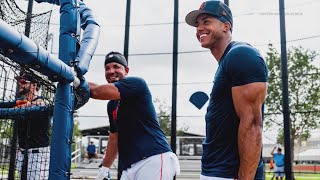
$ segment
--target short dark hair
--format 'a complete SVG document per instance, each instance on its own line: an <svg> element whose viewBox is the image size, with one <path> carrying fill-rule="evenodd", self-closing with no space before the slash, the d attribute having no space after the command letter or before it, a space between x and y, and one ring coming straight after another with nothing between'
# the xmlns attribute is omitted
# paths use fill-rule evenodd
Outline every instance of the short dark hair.
<svg viewBox="0 0 320 180"><path fill-rule="evenodd" d="M278 151L282 151L282 149L280 147L276 150Z"/></svg>
<svg viewBox="0 0 320 180"><path fill-rule="evenodd" d="M112 51L106 55L104 65L109 64L107 63L115 62L120 64L124 66L124 67L128 67L128 63L125 57L120 53L115 51Z"/></svg>

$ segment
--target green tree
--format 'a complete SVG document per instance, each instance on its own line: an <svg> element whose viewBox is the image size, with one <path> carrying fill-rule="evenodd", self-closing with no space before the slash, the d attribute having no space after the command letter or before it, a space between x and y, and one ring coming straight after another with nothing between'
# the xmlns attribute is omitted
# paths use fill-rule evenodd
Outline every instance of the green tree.
<svg viewBox="0 0 320 180"><path fill-rule="evenodd" d="M170 113L171 111L171 107L166 104L167 103L160 101L162 100L156 99L155 99L154 103L157 105L158 111L157 111L159 123L160 123L160 126L164 132L166 136L170 136L171 134L171 117ZM178 130L177 131L177 136L182 135L184 131L185 131L189 128L187 127L183 127L182 129Z"/></svg>
<svg viewBox="0 0 320 180"><path fill-rule="evenodd" d="M75 111L73 115L74 117L73 133L72 137L73 141L77 141L77 139L82 137L82 134L80 130L79 129L79 121L77 119L78 116L79 118L78 111ZM74 142L72 145L72 151L75 151L76 150L76 146Z"/></svg>
<svg viewBox="0 0 320 180"><path fill-rule="evenodd" d="M320 118L319 114L320 104L320 69L315 65L315 61L318 55L315 51L308 50L301 47L293 47L288 50L288 73L289 103L291 126L291 152L294 153L294 145L302 141L306 141L310 136L310 130L317 129L320 125ZM267 128L277 126L279 131L278 138L278 143L283 144L283 140L282 97L281 61L280 55L272 45L269 45L269 49L267 53L266 61L269 69L268 95L266 101L266 109L265 124Z"/></svg>

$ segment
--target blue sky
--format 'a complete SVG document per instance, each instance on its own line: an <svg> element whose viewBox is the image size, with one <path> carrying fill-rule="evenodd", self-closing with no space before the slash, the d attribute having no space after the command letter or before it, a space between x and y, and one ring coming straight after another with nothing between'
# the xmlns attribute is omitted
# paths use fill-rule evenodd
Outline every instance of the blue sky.
<svg viewBox="0 0 320 180"><path fill-rule="evenodd" d="M173 0L168 0L132 0L129 57L130 76L140 76L146 80L153 94L153 98L158 98L167 104L171 105L172 59L173 21ZM203 91L209 94L211 89L214 73L217 67L217 63L210 52L200 46L195 37L195 29L184 22L185 15L191 10L198 9L202 1L198 0L180 0L179 17L179 34L178 79L177 119L178 127L188 126L190 132L204 134L204 117L206 106L199 110L187 101L194 91ZM278 0L271 1L259 0L229 0L234 19L233 40L248 42L260 50L263 55L267 51L267 43L274 43L279 50L280 38L278 8ZM87 80L100 84L105 83L103 67L104 55L111 51L118 51L123 52L125 13L125 0L83 0L93 11L101 26L101 34L96 53L91 62L89 71L86 75ZM320 0L286 0L286 9L287 47L294 46L300 46L320 52L319 42L320 38L320 25L316 19L320 17ZM84 129L108 124L106 109L107 101L90 100L88 104L80 109L80 128ZM50 32L54 34L53 44L49 43L49 50L51 45L54 53L58 53L59 19L59 7L46 4L38 4L34 2L34 12L42 12L53 8L53 13L51 21ZM27 1L17 0L18 4L26 11ZM169 53L158 55L144 55L150 53ZM320 59L315 64L320 67Z"/></svg>

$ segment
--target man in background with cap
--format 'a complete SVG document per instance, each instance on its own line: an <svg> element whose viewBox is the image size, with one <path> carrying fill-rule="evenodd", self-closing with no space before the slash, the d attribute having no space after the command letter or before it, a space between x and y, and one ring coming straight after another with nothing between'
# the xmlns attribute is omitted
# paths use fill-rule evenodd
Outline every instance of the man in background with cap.
<svg viewBox="0 0 320 180"><path fill-rule="evenodd" d="M50 154L49 145L50 141L49 136L49 130L52 113L46 111L42 112L31 113L27 113L27 111L34 107L39 106L49 106L48 102L43 97L38 94L40 87L39 82L32 76L23 71L21 71L19 76L14 77L18 82L18 92L17 94L19 98L18 100L14 101L10 107L9 106L3 107L0 105L1 108L22 108L26 110L26 114L21 118L16 118L18 138L18 145L19 145L17 157L17 168L19 172L19 179L30 179L39 180L48 179L49 171L49 166Z"/></svg>
<svg viewBox="0 0 320 180"><path fill-rule="evenodd" d="M276 147L276 145L273 150L272 149L271 154L275 163L273 164L275 164L274 171L274 175L276 178L276 180L283 180L284 174L284 166L285 162L284 161L284 154L282 154L282 149L280 147ZM277 149L277 153L273 152Z"/></svg>
<svg viewBox="0 0 320 180"><path fill-rule="evenodd" d="M227 5L220 1L216 0L212 1L207 1L201 4L200 8L189 13L186 17L187 24L196 27L196 36L202 47L209 49L219 65L215 76L209 104L205 118L206 122L206 137L203 143L202 168L200 180L214 180L237 179L242 180L263 179L263 163L261 155L262 149L262 127L263 105L267 92L267 67L262 57L258 51L248 44L239 42L232 41L232 36L233 20L231 11Z"/></svg>
<svg viewBox="0 0 320 180"><path fill-rule="evenodd" d="M86 149L87 151L85 155L85 157L88 161L89 163L93 161L91 159L93 158L98 159L98 155L96 151L96 147L93 141L91 141L89 145L88 145Z"/></svg>
<svg viewBox="0 0 320 180"><path fill-rule="evenodd" d="M50 148L49 150L50 138L49 130L52 114L52 112L38 112L40 113L32 114L26 116L22 119L17 121L18 125L18 138L19 150L17 160L17 166L19 171L23 170L24 163L24 159L28 157L27 179L36 179L40 180L44 179L48 179L49 173ZM34 77L30 75L23 71L20 76L16 78L19 84L19 94L20 98L27 100L27 103L22 105L23 107L48 106L48 100L47 102L43 96L39 96L40 84Z"/></svg>
<svg viewBox="0 0 320 180"><path fill-rule="evenodd" d="M171 150L164 133L160 127L152 100L151 93L146 83L142 78L134 77L127 77L129 70L127 61L123 55L117 52L110 52L106 57L104 64L105 68L105 77L108 83L104 85L97 85L93 83L89 83L91 98L103 100L109 100L107 108L110 125L110 132L105 156L103 160L102 166L96 179L101 180L107 177L109 169L113 162L119 151L119 161L120 167L119 172L122 172L121 180L140 180L155 179L172 180L175 175L180 172L178 160L176 156Z"/></svg>

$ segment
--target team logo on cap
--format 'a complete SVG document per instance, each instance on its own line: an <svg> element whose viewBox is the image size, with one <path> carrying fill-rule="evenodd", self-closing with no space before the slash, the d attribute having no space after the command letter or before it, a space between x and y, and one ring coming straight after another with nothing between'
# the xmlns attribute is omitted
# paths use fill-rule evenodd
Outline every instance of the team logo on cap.
<svg viewBox="0 0 320 180"><path fill-rule="evenodd" d="M203 2L200 7L199 10L205 9L203 8L206 6L206 2Z"/></svg>
<svg viewBox="0 0 320 180"><path fill-rule="evenodd" d="M113 56L113 54L111 54L107 57L110 58L114 57Z"/></svg>
<svg viewBox="0 0 320 180"><path fill-rule="evenodd" d="M223 11L220 13L224 16L228 16L227 15L225 11Z"/></svg>

